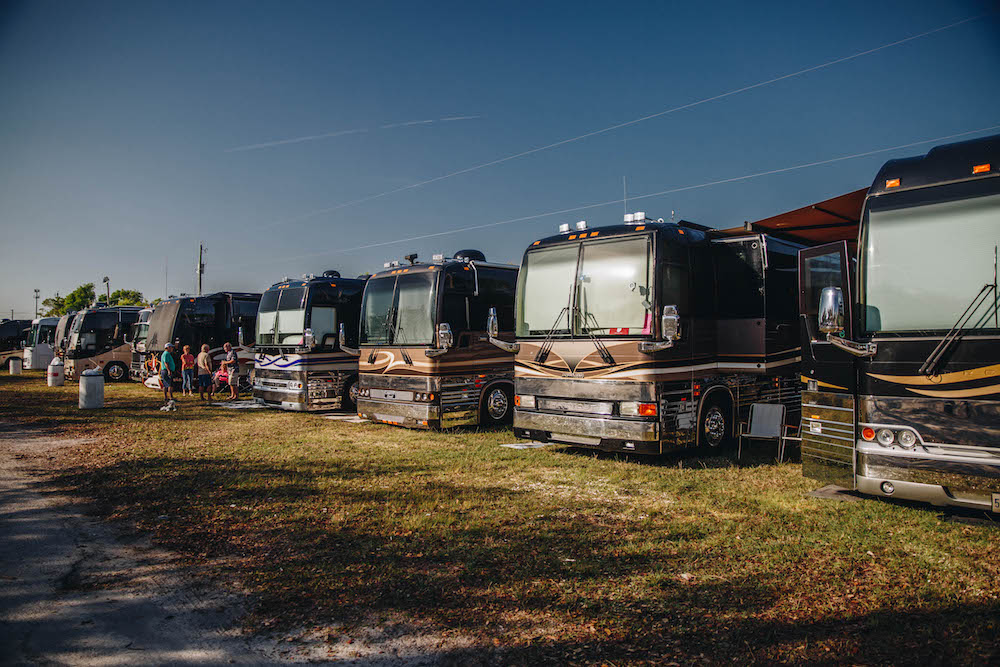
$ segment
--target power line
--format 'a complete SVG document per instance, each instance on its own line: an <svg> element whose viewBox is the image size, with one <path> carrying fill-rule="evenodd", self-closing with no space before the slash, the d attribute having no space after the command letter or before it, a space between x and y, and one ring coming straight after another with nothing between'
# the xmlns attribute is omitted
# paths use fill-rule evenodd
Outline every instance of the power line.
<svg viewBox="0 0 1000 667"><path fill-rule="evenodd" d="M792 72L695 101L545 145L451 172L412 184L341 203L336 205L311 211L270 225L286 225L401 192L417 188L468 173L562 146L697 106L722 99L856 59L896 46L954 28L989 15L993 12L987 12L901 39L817 65Z"/></svg>
<svg viewBox="0 0 1000 667"><path fill-rule="evenodd" d="M749 174L706 182L694 185L682 186L640 195L628 195L627 201L640 200L746 180L829 164L932 143L942 142L979 133L1000 130L1000 124L989 127L878 149ZM399 239L368 244L342 249L260 260L250 263L227 265L231 267L237 267L324 256L334 255L438 237L532 220L550 216L620 204L626 201L624 197L619 199L610 200L493 222L436 232Z"/></svg>

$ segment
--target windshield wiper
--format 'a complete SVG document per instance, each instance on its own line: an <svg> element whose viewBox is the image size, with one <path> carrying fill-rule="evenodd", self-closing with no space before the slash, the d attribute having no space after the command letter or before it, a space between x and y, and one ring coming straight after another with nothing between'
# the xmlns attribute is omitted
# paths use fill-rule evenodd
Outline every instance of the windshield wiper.
<svg viewBox="0 0 1000 667"><path fill-rule="evenodd" d="M996 307L996 296L997 288L996 284L989 284L984 285L939 344L935 348L921 366L919 372L927 377L935 374L935 369L947 351L962 335L965 326L985 301L985 295L992 292L994 296L994 311Z"/></svg>
<svg viewBox="0 0 1000 667"><path fill-rule="evenodd" d="M390 324L393 312L393 307L391 302L387 310L381 331L382 337L387 346L390 342L391 326ZM379 348L377 344L370 353L367 363L374 364Z"/></svg>
<svg viewBox="0 0 1000 667"><path fill-rule="evenodd" d="M534 361L537 363L544 363L550 353L553 342L553 338L555 333L564 313L568 313L570 307L566 306L558 314L556 319L552 326L547 332L546 336L535 357Z"/></svg>
<svg viewBox="0 0 1000 667"><path fill-rule="evenodd" d="M404 361L407 365L412 366L413 364L412 360L406 351L402 346L406 344L404 330L402 325L397 324L396 329L396 333L399 337L398 348ZM394 343L396 337L394 335Z"/></svg>
<svg viewBox="0 0 1000 667"><path fill-rule="evenodd" d="M616 365L616 361L606 346L593 332L594 329L604 329L599 324L594 314L588 311L585 315L578 305L575 310L583 319L582 326L597 350L602 359L606 364L611 366ZM594 327L587 326L588 322L593 322Z"/></svg>

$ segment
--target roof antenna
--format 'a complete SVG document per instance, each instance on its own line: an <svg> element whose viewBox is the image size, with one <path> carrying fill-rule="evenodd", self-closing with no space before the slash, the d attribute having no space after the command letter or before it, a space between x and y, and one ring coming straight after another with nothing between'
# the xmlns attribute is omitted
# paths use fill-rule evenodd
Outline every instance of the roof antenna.
<svg viewBox="0 0 1000 667"><path fill-rule="evenodd" d="M673 223L675 220L675 212L673 209L671 212L671 216L670 221Z"/></svg>
<svg viewBox="0 0 1000 667"><path fill-rule="evenodd" d="M628 212L628 203L626 179L626 176L623 175L622 179L623 183L623 212L627 214Z"/></svg>

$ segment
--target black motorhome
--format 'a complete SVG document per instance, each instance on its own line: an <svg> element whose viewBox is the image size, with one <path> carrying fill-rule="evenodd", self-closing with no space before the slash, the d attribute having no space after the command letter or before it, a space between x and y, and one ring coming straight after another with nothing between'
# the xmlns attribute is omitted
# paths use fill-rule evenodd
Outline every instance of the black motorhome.
<svg viewBox="0 0 1000 667"><path fill-rule="evenodd" d="M227 341L236 349L240 359L241 386L249 389L249 373L253 366L254 345L253 338L255 330L258 306L261 297L259 293L220 292L201 296L184 296L169 299L158 303L148 321L145 343L145 352L138 363L145 363L148 359L154 367L153 372L144 383L159 387L159 377L155 365L168 342L176 344L178 354L184 345L190 345L192 354L197 355L202 345L207 344L216 363L225 357L223 346Z"/></svg>
<svg viewBox="0 0 1000 667"><path fill-rule="evenodd" d="M23 359L23 349L28 340L33 320L5 319L0 322L0 368L9 368L13 358Z"/></svg>
<svg viewBox="0 0 1000 667"><path fill-rule="evenodd" d="M267 405L293 411L329 410L343 408L355 411L358 393L358 357L340 348L337 338L341 324L351 335L346 344L356 345L362 294L366 280L342 278L337 271L325 271L322 276L296 280L287 280L274 284L262 296L258 307L254 381L254 397Z"/></svg>
<svg viewBox="0 0 1000 667"><path fill-rule="evenodd" d="M516 353L514 432L520 437L604 450L656 454L694 445L716 450L736 435L736 422L745 421L752 402L780 402L786 405L788 423L797 424L799 343L797 332L795 258L803 243L746 229L717 230L685 221L675 223L649 219L643 212L625 215L624 224L591 228L582 221L573 229L564 223L559 234L535 241L527 248L521 265L517 294L515 344L498 341L491 321L491 343Z"/></svg>
<svg viewBox="0 0 1000 667"><path fill-rule="evenodd" d="M846 222L822 218L817 212L800 212L799 220L772 221L772 225L798 226L803 234L814 228L832 243L802 251L799 262L800 291L803 332L802 454L804 475L874 495L1000 511L1000 329L997 287L997 256L1000 243L1000 135L937 147L921 157L888 161Z"/></svg>

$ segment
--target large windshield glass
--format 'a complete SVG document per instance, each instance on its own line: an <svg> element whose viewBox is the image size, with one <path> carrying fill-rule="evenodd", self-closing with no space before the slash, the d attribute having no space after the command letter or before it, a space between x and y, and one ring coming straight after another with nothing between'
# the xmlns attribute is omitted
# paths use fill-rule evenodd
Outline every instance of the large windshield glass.
<svg viewBox="0 0 1000 667"><path fill-rule="evenodd" d="M434 339L436 294L435 283L436 273L427 272L393 277L387 277L370 280L365 290L362 312L361 344L427 345L432 344Z"/></svg>
<svg viewBox="0 0 1000 667"><path fill-rule="evenodd" d="M307 287L290 287L269 290L262 296L258 310L256 339L257 345L302 345L305 326Z"/></svg>
<svg viewBox="0 0 1000 667"><path fill-rule="evenodd" d="M986 284L994 285L997 251L1000 241L1000 194L905 207L893 206L893 199L875 203L869 212L865 234L865 317L867 330L871 332L886 331L949 330ZM996 328L996 294L991 292L967 323L967 328Z"/></svg>
<svg viewBox="0 0 1000 667"><path fill-rule="evenodd" d="M618 240L594 242L536 250L528 253L520 273L517 297L517 336L574 335L647 335L651 334L653 265L649 237L645 235Z"/></svg>
<svg viewBox="0 0 1000 667"><path fill-rule="evenodd" d="M567 316L577 265L579 244L542 249L528 253L520 272L516 298L517 302L517 317L516 332L518 336L544 335L554 328L553 333L564 334L569 332L569 320Z"/></svg>

